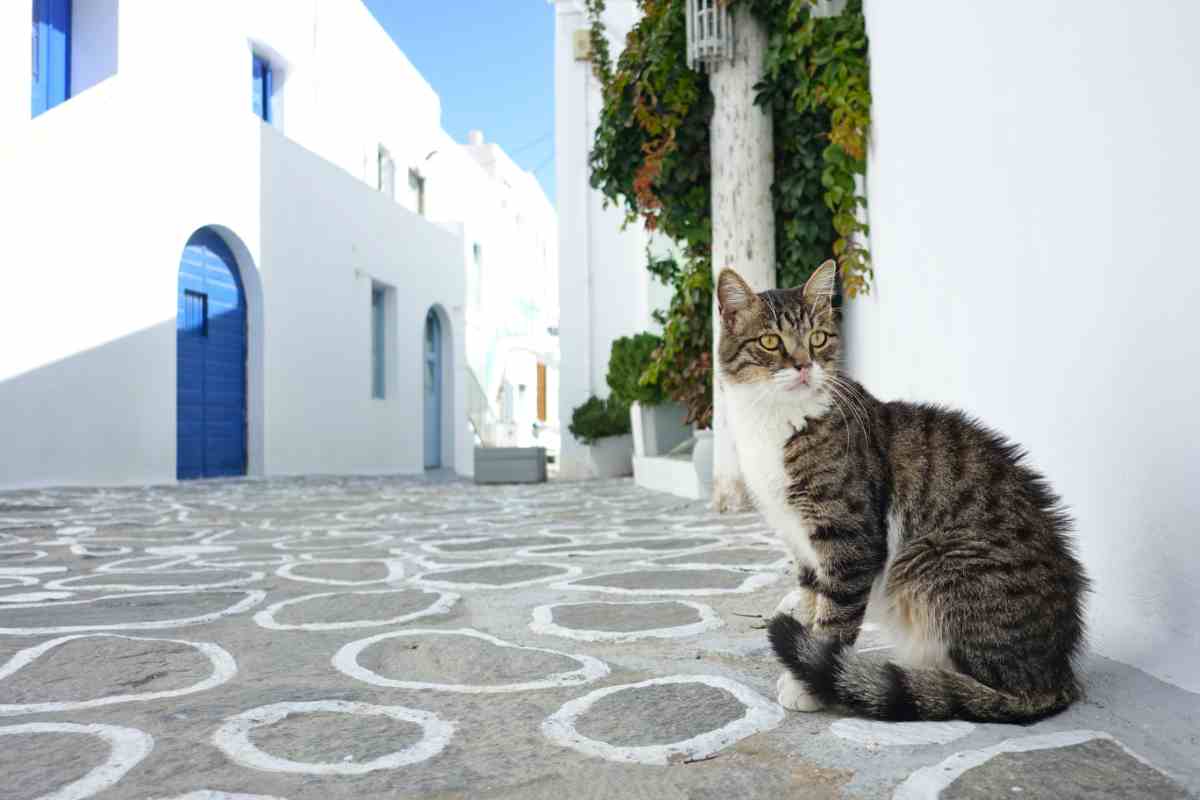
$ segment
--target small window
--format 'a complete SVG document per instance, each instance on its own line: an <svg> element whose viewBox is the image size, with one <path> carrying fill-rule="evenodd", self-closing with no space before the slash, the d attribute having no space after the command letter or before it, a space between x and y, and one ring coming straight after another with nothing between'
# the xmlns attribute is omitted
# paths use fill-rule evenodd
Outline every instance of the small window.
<svg viewBox="0 0 1200 800"><path fill-rule="evenodd" d="M274 72L268 60L258 54L254 54L252 68L253 90L252 107L255 115L270 125L273 121L272 104L274 90Z"/></svg>
<svg viewBox="0 0 1200 800"><path fill-rule="evenodd" d="M396 170L395 163L388 150L380 144L378 151L377 163L378 167L377 189L391 199L395 200L395 174Z"/></svg>
<svg viewBox="0 0 1200 800"><path fill-rule="evenodd" d="M482 246L478 243L473 243L473 261L468 276L468 297L470 305L474 308L479 308L482 304L482 282L483 278L482 271Z"/></svg>
<svg viewBox="0 0 1200 800"><path fill-rule="evenodd" d="M371 302L372 380L372 397L378 399L385 399L386 392L386 290L380 287L372 287Z"/></svg>
<svg viewBox="0 0 1200 800"><path fill-rule="evenodd" d="M413 198L414 208L418 214L425 216L425 179L415 169L410 169L408 175L409 187Z"/></svg>
<svg viewBox="0 0 1200 800"><path fill-rule="evenodd" d="M196 337L208 337L208 299L207 294L185 289L184 296L184 303L183 326L186 334Z"/></svg>

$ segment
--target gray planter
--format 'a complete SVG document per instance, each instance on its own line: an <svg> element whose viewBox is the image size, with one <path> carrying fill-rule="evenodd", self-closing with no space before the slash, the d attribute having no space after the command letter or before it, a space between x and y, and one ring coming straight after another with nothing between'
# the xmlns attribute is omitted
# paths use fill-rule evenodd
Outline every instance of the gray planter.
<svg viewBox="0 0 1200 800"><path fill-rule="evenodd" d="M632 475L633 438L629 433L619 436L604 437L587 447L589 465L592 475L597 478L612 478Z"/></svg>
<svg viewBox="0 0 1200 800"><path fill-rule="evenodd" d="M635 455L641 457L652 457L665 454L691 437L690 427L685 424L686 413L682 406L672 402L651 406L645 406L635 401L630 409L632 431Z"/></svg>
<svg viewBox="0 0 1200 800"><path fill-rule="evenodd" d="M491 448L475 447L474 481L478 484L538 483L547 481L546 449L542 447L513 447Z"/></svg>

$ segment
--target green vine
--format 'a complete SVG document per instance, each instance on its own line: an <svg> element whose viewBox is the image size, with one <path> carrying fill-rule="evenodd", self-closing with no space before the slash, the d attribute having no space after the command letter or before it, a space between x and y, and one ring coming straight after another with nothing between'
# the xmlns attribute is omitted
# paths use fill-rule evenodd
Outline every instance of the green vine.
<svg viewBox="0 0 1200 800"><path fill-rule="evenodd" d="M602 87L603 104L590 158L591 183L612 203L624 209L630 222L640 219L648 230L660 232L683 246L683 265L651 261L649 268L673 285L674 298L659 320L664 324L664 343L646 377L659 381L670 397L686 405L693 420L704 424L711 416L711 170L709 126L714 104L706 75L692 70L686 62L685 0L639 0L641 14L614 63L602 19L606 0L587 0L593 70ZM729 4L744 3L766 26L769 36L763 77L756 87L756 103L772 114L775 140L773 202L775 217L778 286L799 286L819 263L832 256L839 262L842 292L850 298L869 291L872 274L869 254L862 243L868 231L863 222L865 199L857 189L865 168L870 115L869 70L862 0L850 0L840 16L820 19L811 15L811 0L728 0ZM701 302L695 295L703 285L709 296Z"/></svg>

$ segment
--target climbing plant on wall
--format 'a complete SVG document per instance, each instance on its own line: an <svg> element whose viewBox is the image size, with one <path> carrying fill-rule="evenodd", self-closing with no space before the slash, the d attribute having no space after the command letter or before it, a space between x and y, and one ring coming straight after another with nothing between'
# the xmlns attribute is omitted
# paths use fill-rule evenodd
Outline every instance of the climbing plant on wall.
<svg viewBox="0 0 1200 800"><path fill-rule="evenodd" d="M657 269L674 287L675 297L664 315L664 345L646 378L671 381L677 367L687 364L686 385L664 386L669 395L687 405L691 418L704 422L711 414L711 325L706 304L694 300L703 274L711 274L711 172L709 122L714 107L706 75L690 70L686 58L685 0L638 0L643 15L630 32L616 61L612 59L602 19L606 0L586 0L591 23L592 67L602 87L603 104L590 158L591 182L609 201L625 209L628 218L681 244L685 265ZM773 188L778 285L799 286L826 257L838 259L843 293L852 297L869 290L871 271L869 254L863 245L865 200L858 190L858 179L865 171L870 105L867 41L861 0L850 0L840 16L819 19L811 14L811 0L728 0L730 5L745 4L770 33L764 76L756 88L756 103L773 115L775 176ZM706 382L706 394L691 384Z"/></svg>

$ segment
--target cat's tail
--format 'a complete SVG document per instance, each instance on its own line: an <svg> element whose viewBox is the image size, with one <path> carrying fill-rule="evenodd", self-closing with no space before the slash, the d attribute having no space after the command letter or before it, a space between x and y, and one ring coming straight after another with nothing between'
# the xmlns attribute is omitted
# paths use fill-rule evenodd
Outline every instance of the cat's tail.
<svg viewBox="0 0 1200 800"><path fill-rule="evenodd" d="M984 722L1029 723L1057 713L1077 699L1078 690L1074 682L1058 692L1032 695L1002 692L991 688L963 673L942 669L913 669L862 655L840 642L825 640L811 635L804 625L789 615L779 613L768 625L768 634L774 652L790 673L823 705L841 705L865 717L888 721L963 719Z"/></svg>

